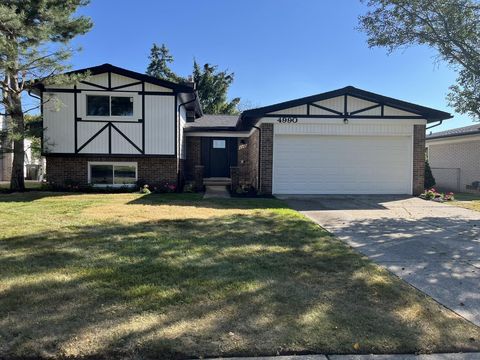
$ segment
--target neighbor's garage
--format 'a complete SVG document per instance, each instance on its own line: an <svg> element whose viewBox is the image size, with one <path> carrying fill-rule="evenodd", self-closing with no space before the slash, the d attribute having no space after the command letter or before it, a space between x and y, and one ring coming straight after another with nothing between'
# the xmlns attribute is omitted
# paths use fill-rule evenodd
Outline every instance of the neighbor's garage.
<svg viewBox="0 0 480 360"><path fill-rule="evenodd" d="M273 194L410 194L412 190L412 136L355 136L285 135L274 135L273 178Z"/></svg>

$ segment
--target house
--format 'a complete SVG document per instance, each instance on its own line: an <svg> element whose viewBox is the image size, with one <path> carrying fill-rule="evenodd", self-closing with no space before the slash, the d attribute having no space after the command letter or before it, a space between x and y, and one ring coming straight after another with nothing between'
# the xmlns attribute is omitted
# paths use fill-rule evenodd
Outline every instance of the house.
<svg viewBox="0 0 480 360"><path fill-rule="evenodd" d="M426 137L427 154L430 166L438 187L443 190L469 192L479 192L479 186L475 183L480 181L480 124L473 125L430 134Z"/></svg>
<svg viewBox="0 0 480 360"><path fill-rule="evenodd" d="M5 117L0 115L0 181L10 181L11 177L13 160L13 154L11 150L3 151L3 149L10 149L11 146L4 135L5 131L7 128L7 122ZM32 141L25 138L24 143L25 158L24 165L24 175L27 180L40 180L42 176L42 172L44 167L42 159L38 159L33 156L32 147Z"/></svg>
<svg viewBox="0 0 480 360"><path fill-rule="evenodd" d="M425 135L425 124L451 118L448 113L383 96L349 86L341 89L243 112L238 116L214 115L203 114L194 85L176 84L110 65L110 63L77 71L90 74L86 80L73 85L59 87L39 86L38 93L44 100L43 112L44 130L43 147L47 162L47 179L59 185L68 181L99 186L116 186L133 184L138 180L148 183L194 181L199 184L220 182L233 185L250 184L265 194L415 194L423 191Z"/></svg>

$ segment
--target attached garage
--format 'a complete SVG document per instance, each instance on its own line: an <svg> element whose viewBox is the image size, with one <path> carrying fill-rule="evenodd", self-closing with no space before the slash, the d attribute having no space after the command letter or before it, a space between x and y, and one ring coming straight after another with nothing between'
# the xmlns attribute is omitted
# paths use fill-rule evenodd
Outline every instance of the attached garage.
<svg viewBox="0 0 480 360"><path fill-rule="evenodd" d="M263 193L284 194L417 194L423 191L425 151L425 129L427 124L452 118L448 113L369 92L349 86L338 90L247 111L241 115L240 124L245 128L252 128L259 133L258 189Z"/></svg>
<svg viewBox="0 0 480 360"><path fill-rule="evenodd" d="M338 136L297 135L275 135L274 140L273 175L273 194L410 194L412 187L412 136Z"/></svg>

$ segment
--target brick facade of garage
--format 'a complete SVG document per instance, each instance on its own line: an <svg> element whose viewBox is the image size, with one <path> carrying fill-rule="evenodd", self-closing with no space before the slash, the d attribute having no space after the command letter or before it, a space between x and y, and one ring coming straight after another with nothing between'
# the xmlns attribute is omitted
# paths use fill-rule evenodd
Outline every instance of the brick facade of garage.
<svg viewBox="0 0 480 360"><path fill-rule="evenodd" d="M425 137L426 125L414 125L413 136L413 190L412 188L413 195L418 195L422 193L424 189L425 167Z"/></svg>

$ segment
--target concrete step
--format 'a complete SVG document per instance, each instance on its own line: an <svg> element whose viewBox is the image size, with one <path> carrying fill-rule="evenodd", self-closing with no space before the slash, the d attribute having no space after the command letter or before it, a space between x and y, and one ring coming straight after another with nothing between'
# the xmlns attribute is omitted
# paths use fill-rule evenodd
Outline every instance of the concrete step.
<svg viewBox="0 0 480 360"><path fill-rule="evenodd" d="M218 177L213 177L209 178L204 178L203 181L204 185L207 186L226 186L231 185L231 180L230 178Z"/></svg>

